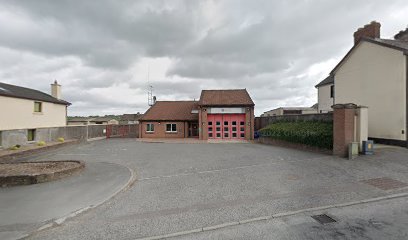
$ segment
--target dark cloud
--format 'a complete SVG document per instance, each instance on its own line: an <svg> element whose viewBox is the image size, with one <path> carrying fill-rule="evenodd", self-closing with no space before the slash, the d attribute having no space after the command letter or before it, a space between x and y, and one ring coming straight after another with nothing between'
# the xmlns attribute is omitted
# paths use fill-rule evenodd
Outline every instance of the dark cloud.
<svg viewBox="0 0 408 240"><path fill-rule="evenodd" d="M56 78L62 83L65 98L73 103L69 110L73 115L146 111L147 70L150 65L150 84L154 85L154 93L160 100L198 98L201 88L247 88L254 99L258 114L268 109L283 106L309 106L316 102L315 84L324 77L351 46L353 30L373 20L380 21L383 25L382 31L384 36L389 37L406 27L406 12L408 8L406 1L397 0L392 3L378 0L370 1L340 1L312 0L274 1L264 0L254 1L216 0L196 1L182 0L140 1L126 0L120 1L110 0L90 1L54 0L20 1L0 1L0 81L36 88L48 92L50 83Z"/></svg>

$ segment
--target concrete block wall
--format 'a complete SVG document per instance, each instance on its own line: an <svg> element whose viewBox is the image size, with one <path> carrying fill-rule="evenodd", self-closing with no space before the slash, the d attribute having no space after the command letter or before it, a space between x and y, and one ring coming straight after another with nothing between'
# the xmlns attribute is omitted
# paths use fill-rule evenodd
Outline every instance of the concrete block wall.
<svg viewBox="0 0 408 240"><path fill-rule="evenodd" d="M1 139L0 144L1 142L2 147L7 148L11 147L18 144L22 145L26 143L27 141L27 130L7 130L5 131L1 131L1 136L0 134Z"/></svg>
<svg viewBox="0 0 408 240"><path fill-rule="evenodd" d="M1 131L0 138L0 148L9 148L18 144L21 145L25 145L40 141L50 142L55 141L61 137L67 140L77 139L82 141L86 141L88 139L97 138L106 136L106 125L87 125L83 126L69 126L46 128L36 128L35 141L31 142L27 141L28 130L26 129L5 130ZM139 127L135 125L132 129ZM137 137L137 132L136 132L134 137Z"/></svg>

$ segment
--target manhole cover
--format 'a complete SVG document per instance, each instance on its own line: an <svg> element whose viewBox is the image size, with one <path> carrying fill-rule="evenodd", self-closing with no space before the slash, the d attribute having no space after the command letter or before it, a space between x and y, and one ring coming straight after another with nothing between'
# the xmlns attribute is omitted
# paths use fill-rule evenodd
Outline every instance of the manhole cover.
<svg viewBox="0 0 408 240"><path fill-rule="evenodd" d="M401 182L400 181L385 177L381 178L376 178L364 180L363 180L359 182L365 183L383 190L388 190L400 188L408 186L408 184Z"/></svg>
<svg viewBox="0 0 408 240"><path fill-rule="evenodd" d="M335 220L329 216L325 214L320 214L322 215L316 215L310 216L314 219L321 224L325 224L335 222L337 221Z"/></svg>

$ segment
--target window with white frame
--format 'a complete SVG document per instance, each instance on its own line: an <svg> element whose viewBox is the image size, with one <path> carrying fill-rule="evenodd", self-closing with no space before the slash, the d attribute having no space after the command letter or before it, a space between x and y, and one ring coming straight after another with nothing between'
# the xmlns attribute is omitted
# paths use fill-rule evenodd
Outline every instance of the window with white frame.
<svg viewBox="0 0 408 240"><path fill-rule="evenodd" d="M166 124L166 132L177 132L177 125L174 123L170 123L172 124Z"/></svg>
<svg viewBox="0 0 408 240"><path fill-rule="evenodd" d="M146 126L146 132L154 132L154 124L152 123L148 123Z"/></svg>

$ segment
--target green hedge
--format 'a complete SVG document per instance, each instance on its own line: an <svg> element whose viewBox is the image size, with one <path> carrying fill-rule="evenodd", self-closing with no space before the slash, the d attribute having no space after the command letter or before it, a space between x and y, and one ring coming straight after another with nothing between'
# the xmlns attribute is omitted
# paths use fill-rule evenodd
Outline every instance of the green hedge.
<svg viewBox="0 0 408 240"><path fill-rule="evenodd" d="M259 131L262 137L270 137L274 139L303 144L317 147L327 149L332 149L333 145L333 124L329 122L319 122L280 122L274 123L260 130Z"/></svg>

